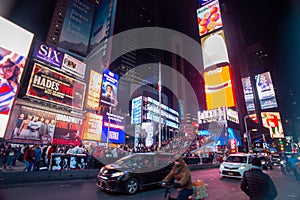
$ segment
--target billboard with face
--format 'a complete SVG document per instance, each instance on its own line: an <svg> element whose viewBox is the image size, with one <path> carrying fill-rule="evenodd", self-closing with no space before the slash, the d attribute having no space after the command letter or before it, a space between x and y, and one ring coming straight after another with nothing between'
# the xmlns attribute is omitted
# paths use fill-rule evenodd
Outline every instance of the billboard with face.
<svg viewBox="0 0 300 200"><path fill-rule="evenodd" d="M47 68L39 64L35 63L33 69L33 70L27 91L26 95L35 98L69 107L78 109L82 109L83 105L83 102L85 94L85 89L86 85L82 82Z"/></svg>
<svg viewBox="0 0 300 200"><path fill-rule="evenodd" d="M111 106L116 106L118 102L117 103L117 98L118 80L118 75L113 73L107 69L105 69L103 75L102 89L101 96L101 104Z"/></svg>
<svg viewBox="0 0 300 200"><path fill-rule="evenodd" d="M1 32L0 43L0 103L0 119L1 123L0 130L0 138L3 138L4 136L9 118L14 101L17 94L21 78L25 64L27 56L29 52L32 41L34 35L24 29L9 21L0 16L0 28Z"/></svg>
<svg viewBox="0 0 300 200"><path fill-rule="evenodd" d="M259 74L255 76L256 84L256 86L260 103L261 107L261 109L275 108L277 107L277 103L275 95L274 87L272 81L271 76L269 72L264 73L260 74Z"/></svg>
<svg viewBox="0 0 300 200"><path fill-rule="evenodd" d="M261 112L261 114L263 125L264 126L270 129L270 133L271 138L284 138L283 128L282 123L279 112Z"/></svg>
<svg viewBox="0 0 300 200"><path fill-rule="evenodd" d="M206 98L206 102L207 108L208 110L221 107L223 106L230 107L234 107L236 104L234 92L232 84L230 66L224 66L226 67L221 67L204 73L205 88Z"/></svg>

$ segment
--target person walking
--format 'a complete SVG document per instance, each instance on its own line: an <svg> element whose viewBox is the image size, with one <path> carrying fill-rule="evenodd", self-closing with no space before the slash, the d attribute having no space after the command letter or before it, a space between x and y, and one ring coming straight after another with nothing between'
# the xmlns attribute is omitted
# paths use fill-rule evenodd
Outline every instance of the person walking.
<svg viewBox="0 0 300 200"><path fill-rule="evenodd" d="M24 172L31 172L33 164L34 164L35 159L34 150L36 147L37 146L33 146L31 147L25 152L24 157L24 161L26 166L25 167L23 171Z"/></svg>
<svg viewBox="0 0 300 200"><path fill-rule="evenodd" d="M273 200L276 198L277 194L277 190L270 176L262 171L261 161L259 158L255 157L252 161L252 168L244 173L243 177L240 184L240 187L244 193L248 195L250 198L250 200Z"/></svg>

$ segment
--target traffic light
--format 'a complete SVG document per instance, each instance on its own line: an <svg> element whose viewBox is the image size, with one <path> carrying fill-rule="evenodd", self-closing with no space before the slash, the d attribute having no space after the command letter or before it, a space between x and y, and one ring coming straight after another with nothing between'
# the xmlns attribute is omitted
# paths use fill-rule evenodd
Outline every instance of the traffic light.
<svg viewBox="0 0 300 200"><path fill-rule="evenodd" d="M279 141L279 146L281 151L284 151L284 147L283 142L280 138Z"/></svg>

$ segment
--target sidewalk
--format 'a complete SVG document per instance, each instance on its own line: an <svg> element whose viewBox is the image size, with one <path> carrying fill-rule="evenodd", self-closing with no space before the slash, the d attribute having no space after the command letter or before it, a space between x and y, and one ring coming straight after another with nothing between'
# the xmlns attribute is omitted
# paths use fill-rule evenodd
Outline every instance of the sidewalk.
<svg viewBox="0 0 300 200"><path fill-rule="evenodd" d="M6 169L3 169L3 167L0 168L0 173L3 172L22 172L25 167L25 163L23 162L21 162L17 160L16 163L16 165L11 167L12 168L6 167Z"/></svg>

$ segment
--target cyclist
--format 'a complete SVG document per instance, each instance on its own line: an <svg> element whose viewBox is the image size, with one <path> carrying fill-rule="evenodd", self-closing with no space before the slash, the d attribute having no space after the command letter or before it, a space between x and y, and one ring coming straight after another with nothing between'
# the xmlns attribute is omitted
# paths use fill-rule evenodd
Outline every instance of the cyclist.
<svg viewBox="0 0 300 200"><path fill-rule="evenodd" d="M189 196L193 194L192 181L190 171L188 167L185 163L182 157L183 156L177 156L177 158L174 163L174 165L172 169L168 175L164 178L162 182L165 183L174 181L174 187L177 188L178 188L178 193L177 200L186 200Z"/></svg>

